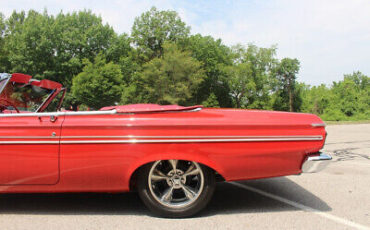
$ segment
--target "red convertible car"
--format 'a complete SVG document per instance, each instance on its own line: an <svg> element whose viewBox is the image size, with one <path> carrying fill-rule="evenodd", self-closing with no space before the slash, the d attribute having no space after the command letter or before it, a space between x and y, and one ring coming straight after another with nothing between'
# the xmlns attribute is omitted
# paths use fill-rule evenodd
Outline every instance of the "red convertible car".
<svg viewBox="0 0 370 230"><path fill-rule="evenodd" d="M183 217L193 215L206 206L214 191L216 181L234 181L290 175L317 171L324 167L331 156L320 152L326 137L325 126L321 118L311 114L235 109L211 109L200 106L185 107L174 105L163 106L151 104L143 104L105 107L97 111L83 111L77 112L60 110L65 91L61 84L47 80L34 80L31 76L16 73L12 74L0 74L0 193L11 193L122 192L136 190L147 207L159 215L169 217Z"/></svg>

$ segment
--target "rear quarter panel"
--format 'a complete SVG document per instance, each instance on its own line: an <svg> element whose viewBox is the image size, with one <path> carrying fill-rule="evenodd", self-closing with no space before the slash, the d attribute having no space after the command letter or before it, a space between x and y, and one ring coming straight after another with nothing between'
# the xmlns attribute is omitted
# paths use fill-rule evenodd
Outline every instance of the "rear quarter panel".
<svg viewBox="0 0 370 230"><path fill-rule="evenodd" d="M66 117L62 130L61 159L61 183L65 183L70 188L82 190L86 189L99 191L128 190L130 177L135 170L142 165L156 160L173 158L196 161L209 166L219 173L227 180L238 180L295 174L300 173L301 164L307 154L316 152L323 146L323 141L274 141L252 142L195 143L135 143L113 144L102 143L98 144L63 144L63 140L86 140L85 138L75 139L67 138L73 136L89 137L96 136L93 140L107 140L99 138L103 136L107 137L129 136L133 139L138 136L160 137L165 136L293 136L318 135L325 136L325 130L321 127L312 127L310 123L323 123L318 117L308 114L299 114L237 110L219 110L206 109L197 112L161 113L147 114L105 115L92 117L84 116Z"/></svg>

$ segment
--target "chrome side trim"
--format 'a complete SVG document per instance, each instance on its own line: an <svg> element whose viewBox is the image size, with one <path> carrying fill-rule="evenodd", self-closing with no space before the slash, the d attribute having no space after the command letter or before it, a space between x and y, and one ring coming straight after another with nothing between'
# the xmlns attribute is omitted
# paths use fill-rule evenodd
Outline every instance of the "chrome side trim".
<svg viewBox="0 0 370 230"><path fill-rule="evenodd" d="M52 136L0 136L0 139L56 139L61 137L59 136L54 136L50 135Z"/></svg>
<svg viewBox="0 0 370 230"><path fill-rule="evenodd" d="M308 157L302 165L302 172L305 173L313 173L318 172L324 169L328 164L332 158L329 154L327 154L320 152L320 155L316 156L312 156Z"/></svg>
<svg viewBox="0 0 370 230"><path fill-rule="evenodd" d="M65 139L101 139L110 139L108 138L115 139L221 139L262 139L266 140L271 139L277 139L275 138L282 139L290 138L309 140L321 140L324 138L323 137L319 135L315 136L137 136L129 135L127 136L63 136L60 138Z"/></svg>
<svg viewBox="0 0 370 230"><path fill-rule="evenodd" d="M59 144L59 141L0 141L0 145L5 144L11 145L14 144Z"/></svg>
<svg viewBox="0 0 370 230"><path fill-rule="evenodd" d="M146 143L188 143L221 142L259 142L280 141L302 141L313 140L311 139L307 139L289 138L285 138L258 139L259 138L253 139L249 138L247 139L174 139L152 140L148 139L144 140L135 139L125 140L81 140L75 141L67 140L63 140L59 143L64 144L92 144L90 143L97 144L108 144L121 143L125 144ZM318 139L313 139L316 140Z"/></svg>
<svg viewBox="0 0 370 230"><path fill-rule="evenodd" d="M314 127L324 127L327 125L324 123L312 123L311 126Z"/></svg>
<svg viewBox="0 0 370 230"><path fill-rule="evenodd" d="M273 139L288 139L311 140L321 140L324 138L320 135L316 136L138 136L128 135L126 136L0 136L0 139L54 139L58 138L65 139L221 139L219 138L226 139L262 139L266 140Z"/></svg>
<svg viewBox="0 0 370 230"><path fill-rule="evenodd" d="M84 115L101 115L116 114L117 112L117 110L115 109L111 110L101 111L87 111L71 112L63 112L65 116L69 116Z"/></svg>
<svg viewBox="0 0 370 230"><path fill-rule="evenodd" d="M129 137L125 136L124 138L120 137L105 137L108 139L102 140L75 140L47 141L0 141L0 144L65 144L124 144L147 143L194 143L217 142L265 142L288 141L318 141L324 138L321 136L288 136L284 137L282 136L260 137L256 136L242 137L234 136L220 137L216 136L202 137L191 136L187 137L178 137L174 136L166 137L155 137L147 136L133 137L135 136ZM57 136L53 137L26 137L23 139L43 139L60 138ZM78 136L68 137L68 136L61 139L75 139L77 138L86 139L82 136ZM23 137L8 138L10 137L0 137L3 139L20 139ZM88 139L99 138L97 137L92 136ZM122 139L120 140L111 140L115 138Z"/></svg>
<svg viewBox="0 0 370 230"><path fill-rule="evenodd" d="M4 114L0 114L0 117L35 117L54 116L68 116L87 115L103 115L116 114L117 112L114 108L113 110L101 111L89 111L69 112L53 112L29 113L24 113Z"/></svg>

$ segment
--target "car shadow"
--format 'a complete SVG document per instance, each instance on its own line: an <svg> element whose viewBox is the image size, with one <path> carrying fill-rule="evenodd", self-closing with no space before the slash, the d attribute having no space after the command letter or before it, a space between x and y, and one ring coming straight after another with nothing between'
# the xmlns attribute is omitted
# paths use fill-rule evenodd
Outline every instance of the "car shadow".
<svg viewBox="0 0 370 230"><path fill-rule="evenodd" d="M275 212L300 210L297 208L292 206L243 188L234 185L229 183L220 183L217 188L213 197L207 209L200 214L203 216L222 214L248 213L267 212ZM328 211L332 210L325 202L307 190L291 180L285 177L278 177L276 178L253 180L238 182L237 183L258 189L271 194L284 198L320 211Z"/></svg>
<svg viewBox="0 0 370 230"><path fill-rule="evenodd" d="M137 193L133 192L127 193L112 194L108 193L73 193L51 194L0 194L0 214L15 214L66 215L150 215L150 213L143 205Z"/></svg>
<svg viewBox="0 0 370 230"><path fill-rule="evenodd" d="M138 194L134 192L119 194L96 193L58 194L0 194L0 214L21 214L44 215L146 215L152 216L140 200ZM221 214L289 211L298 210L293 207L251 191L241 188L229 183L218 183L215 193L209 205L197 217L201 218ZM321 211L328 211L332 209L323 201L302 187L285 177L278 178L237 182L263 190Z"/></svg>

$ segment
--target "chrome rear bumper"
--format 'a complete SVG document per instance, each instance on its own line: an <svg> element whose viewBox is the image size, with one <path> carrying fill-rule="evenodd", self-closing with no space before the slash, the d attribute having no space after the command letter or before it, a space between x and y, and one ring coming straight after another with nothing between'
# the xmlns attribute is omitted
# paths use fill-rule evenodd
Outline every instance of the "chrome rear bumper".
<svg viewBox="0 0 370 230"><path fill-rule="evenodd" d="M312 156L308 157L302 165L302 172L305 173L311 173L318 172L324 169L328 164L332 158L329 154L324 154L326 153L318 152L321 154L317 156Z"/></svg>

